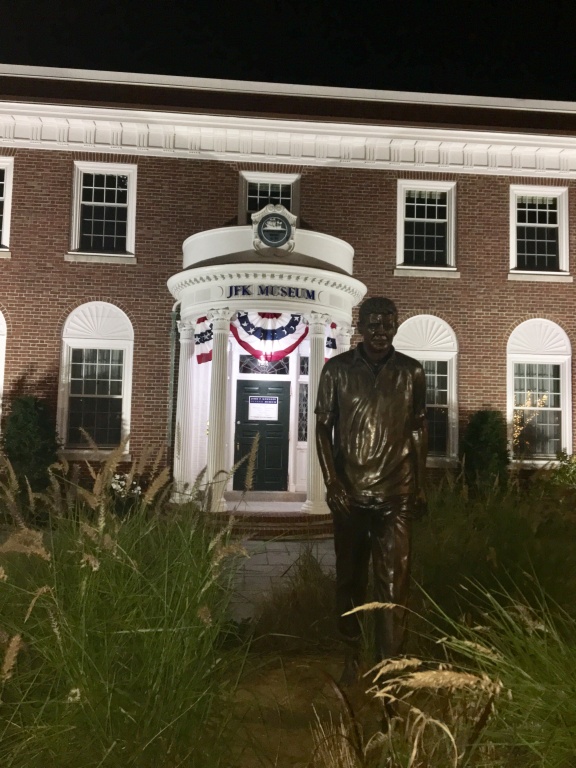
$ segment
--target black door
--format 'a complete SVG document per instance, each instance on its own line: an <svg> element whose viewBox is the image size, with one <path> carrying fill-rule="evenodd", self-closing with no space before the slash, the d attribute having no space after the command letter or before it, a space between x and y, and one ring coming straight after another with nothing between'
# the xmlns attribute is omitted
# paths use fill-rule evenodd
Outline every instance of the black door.
<svg viewBox="0 0 576 768"><path fill-rule="evenodd" d="M255 436L259 434L259 443L252 490L269 491L283 491L288 489L289 410L290 402L290 382L256 381L242 380L237 382L237 396L234 463L238 462L241 458L250 452ZM244 462L234 475L233 486L234 490L245 490L247 462Z"/></svg>

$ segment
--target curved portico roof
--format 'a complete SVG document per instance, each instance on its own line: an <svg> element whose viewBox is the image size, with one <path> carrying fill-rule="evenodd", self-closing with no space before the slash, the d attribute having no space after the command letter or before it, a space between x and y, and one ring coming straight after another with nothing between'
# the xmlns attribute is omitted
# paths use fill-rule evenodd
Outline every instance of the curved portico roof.
<svg viewBox="0 0 576 768"><path fill-rule="evenodd" d="M168 287L175 299L181 301L181 320L192 321L214 310L228 309L232 312L242 310L286 312L302 314L318 313L337 323L350 323L352 309L362 298L367 290L364 284L352 277L353 249L348 243L332 236L308 230L297 230L295 234L295 249L291 253L274 247L259 252L253 248L254 235L252 226L240 227L229 227L202 232L189 237L183 244L183 271L168 279Z"/></svg>

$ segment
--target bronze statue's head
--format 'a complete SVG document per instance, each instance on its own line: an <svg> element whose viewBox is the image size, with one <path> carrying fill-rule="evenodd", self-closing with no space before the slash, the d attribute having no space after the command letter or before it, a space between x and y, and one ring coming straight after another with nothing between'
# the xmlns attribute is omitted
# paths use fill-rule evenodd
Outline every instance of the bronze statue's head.
<svg viewBox="0 0 576 768"><path fill-rule="evenodd" d="M359 310L358 331L362 335L364 349L369 358L376 360L383 358L388 354L392 346L392 341L398 329L398 314L396 306L392 300L382 297L372 297L363 302Z"/></svg>
<svg viewBox="0 0 576 768"><path fill-rule="evenodd" d="M384 297L371 297L362 302L359 309L359 323L363 322L370 314L393 315L397 320L398 314L397 307L393 301Z"/></svg>

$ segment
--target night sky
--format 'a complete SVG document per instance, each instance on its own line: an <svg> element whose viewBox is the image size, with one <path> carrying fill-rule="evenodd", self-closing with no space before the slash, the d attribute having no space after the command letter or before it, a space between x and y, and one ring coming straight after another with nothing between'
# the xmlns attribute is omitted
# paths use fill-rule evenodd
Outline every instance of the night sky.
<svg viewBox="0 0 576 768"><path fill-rule="evenodd" d="M576 1L568 0L532 3L501 0L442 2L435 0L395 3L360 0L259 0L166 2L149 4L127 0L52 0L0 0L2 28L0 61L4 63L290 83L576 101Z"/></svg>

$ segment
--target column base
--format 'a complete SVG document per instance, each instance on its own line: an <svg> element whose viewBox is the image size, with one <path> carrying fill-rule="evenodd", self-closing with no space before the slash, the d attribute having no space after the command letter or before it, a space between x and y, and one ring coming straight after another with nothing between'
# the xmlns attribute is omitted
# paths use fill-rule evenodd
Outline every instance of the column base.
<svg viewBox="0 0 576 768"><path fill-rule="evenodd" d="M301 508L301 512L305 514L318 515L326 515L330 514L330 510L325 500L313 500L307 499L304 503Z"/></svg>
<svg viewBox="0 0 576 768"><path fill-rule="evenodd" d="M226 501L222 496L218 499L214 499L212 504L211 513L223 513L228 512L228 505Z"/></svg>
<svg viewBox="0 0 576 768"><path fill-rule="evenodd" d="M214 481L211 485L212 495L209 513L220 513L228 511L228 505L224 497L224 494L227 481Z"/></svg>

